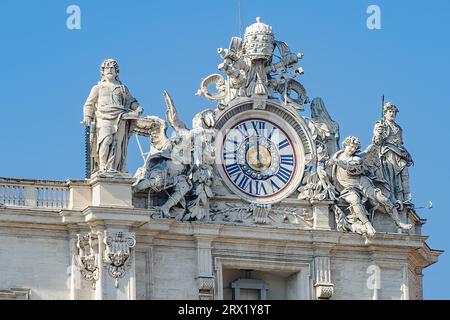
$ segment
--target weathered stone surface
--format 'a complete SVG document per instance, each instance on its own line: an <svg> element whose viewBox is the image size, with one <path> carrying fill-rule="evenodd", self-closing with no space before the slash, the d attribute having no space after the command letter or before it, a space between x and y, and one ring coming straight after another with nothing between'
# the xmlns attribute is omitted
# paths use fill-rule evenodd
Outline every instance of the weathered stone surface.
<svg viewBox="0 0 450 320"><path fill-rule="evenodd" d="M198 95L219 102L214 110L206 109L196 114L190 130L180 118L170 95L164 91L167 121L154 116L141 116L143 109L118 80L118 66L115 60L106 60L102 65L102 81L94 87L84 107L83 125L90 126L90 178L84 181L45 181L0 178L0 299L209 299L254 298L265 299L422 299L422 270L437 261L442 251L429 249L420 227L425 223L417 214L409 196L408 153L401 145L403 131L394 121L396 113L391 104L384 107L384 118L375 125L373 144L360 154L358 138L345 138L343 150L339 150L339 125L331 118L322 99L316 97L310 104L311 118L302 114L309 102L305 89L296 78L304 72L297 65L303 54L293 54L285 42L275 40L272 28L259 20L247 28L243 39L232 38L229 48L217 50L223 62L218 67L226 76L214 74L203 79ZM134 177L126 172L125 164L128 139L133 132L151 138L151 149ZM400 176L391 175L393 169L402 167ZM173 131L171 138L165 134L169 124ZM218 92L210 92L211 85L215 85Z"/></svg>

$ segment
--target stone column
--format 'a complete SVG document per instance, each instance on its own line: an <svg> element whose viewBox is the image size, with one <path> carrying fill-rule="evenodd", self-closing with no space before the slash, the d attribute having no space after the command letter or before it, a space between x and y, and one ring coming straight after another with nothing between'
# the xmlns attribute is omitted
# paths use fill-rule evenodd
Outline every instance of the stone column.
<svg viewBox="0 0 450 320"><path fill-rule="evenodd" d="M199 291L199 300L212 300L214 296L214 292L215 284L213 272L213 262L211 248L212 250L212 242L213 238L208 236L203 236L199 235L201 236L196 236L197 248L197 266L198 274L197 279Z"/></svg>
<svg viewBox="0 0 450 320"><path fill-rule="evenodd" d="M215 274L217 278L215 285L216 295L216 299L219 300L223 300L223 270L222 263L218 262L219 259L216 256L214 266L215 270Z"/></svg>
<svg viewBox="0 0 450 320"><path fill-rule="evenodd" d="M149 300L154 300L153 273L153 263L154 245L153 240L154 242L154 237L147 236L146 238L146 242L145 263L145 271L146 299Z"/></svg>
<svg viewBox="0 0 450 320"><path fill-rule="evenodd" d="M422 267L415 267L414 270L414 274L416 278L416 283L414 299L417 300L423 300L423 289L422 291L423 285L423 276Z"/></svg>
<svg viewBox="0 0 450 320"><path fill-rule="evenodd" d="M136 300L136 286L135 257L135 252L134 248L131 252L130 257L130 261L129 280L129 284L128 288L129 300Z"/></svg>
<svg viewBox="0 0 450 320"><path fill-rule="evenodd" d="M76 262L77 256L77 251L76 244L77 238L76 234L79 233L75 230L69 230L69 254L71 258L70 273L70 300L78 300L79 296L79 289L81 285L81 281L80 270L77 261Z"/></svg>
<svg viewBox="0 0 450 320"><path fill-rule="evenodd" d="M107 274L105 274L105 269L103 265L104 245L104 233L103 229L101 229L97 231L98 243L98 247L97 260L99 265L98 276L98 280L96 284L95 293L95 299L97 300L101 300L105 299L104 296L105 279Z"/></svg>
<svg viewBox="0 0 450 320"><path fill-rule="evenodd" d="M333 283L331 282L331 278L330 257L314 257L314 271L315 279L314 286L316 290L316 295L317 299L330 299L333 294Z"/></svg>
<svg viewBox="0 0 450 320"><path fill-rule="evenodd" d="M314 286L315 290L316 298L320 300L323 299L329 299L332 297L334 290L334 286L332 282L331 275L331 267L330 254L332 247L328 245L321 245L314 248Z"/></svg>
<svg viewBox="0 0 450 320"><path fill-rule="evenodd" d="M25 206L28 207L36 207L36 190L34 187L26 186L24 189Z"/></svg>

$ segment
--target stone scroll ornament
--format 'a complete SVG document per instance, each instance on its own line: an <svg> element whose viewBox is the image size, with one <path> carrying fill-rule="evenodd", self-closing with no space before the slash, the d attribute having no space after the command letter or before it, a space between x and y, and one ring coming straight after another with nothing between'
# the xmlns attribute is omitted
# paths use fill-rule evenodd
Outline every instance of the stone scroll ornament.
<svg viewBox="0 0 450 320"><path fill-rule="evenodd" d="M87 234L77 234L77 239L76 246L78 250L76 256L76 260L79 267L82 277L87 281L91 282L94 290L96 286L96 282L99 278L98 262L97 255L95 254L93 242L96 238L93 234L89 233Z"/></svg>
<svg viewBox="0 0 450 320"><path fill-rule="evenodd" d="M105 231L104 243L106 246L104 254L104 263L105 263L109 273L115 280L115 287L118 288L119 284L119 278L122 278L125 274L129 266L129 260L131 253L131 249L136 245L135 233L125 233L121 232L110 234Z"/></svg>

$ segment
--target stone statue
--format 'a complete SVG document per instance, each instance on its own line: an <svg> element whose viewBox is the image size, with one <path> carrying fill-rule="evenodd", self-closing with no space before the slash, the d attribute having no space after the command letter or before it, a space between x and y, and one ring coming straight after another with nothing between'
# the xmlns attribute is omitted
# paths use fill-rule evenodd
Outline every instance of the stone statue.
<svg viewBox="0 0 450 320"><path fill-rule="evenodd" d="M309 122L309 129L316 146L316 160L315 171L308 173L305 177L306 184L301 186L298 190L300 193L298 198L304 200L323 200L327 199L332 200L336 200L336 190L330 181L330 170L325 168L325 163L334 154L338 151L339 133L339 127L337 123L333 121L327 111L324 103L321 98L314 98L311 103L311 118Z"/></svg>
<svg viewBox="0 0 450 320"><path fill-rule="evenodd" d="M207 109L194 116L192 123L193 128L189 134L188 141L192 141L193 145L193 170L192 179L193 187L187 206L187 212L183 220L190 220L194 219L199 220L205 219L210 221L210 216L209 199L214 195L211 188L212 184L215 159L215 140L217 133L214 127L215 123L214 116L214 111Z"/></svg>
<svg viewBox="0 0 450 320"><path fill-rule="evenodd" d="M376 187L373 181L369 177L366 172L366 167L364 163L364 158L358 154L361 147L359 140L355 137L349 136L344 140L343 145L344 149L337 152L327 163L332 166L332 177L337 189L340 194L340 198L349 204L350 214L349 220L352 225L353 231L371 236L376 232L368 218L369 213L366 208L365 204L371 205L374 210L381 206L391 215L397 226L403 229L410 229L412 225L401 222L397 209L388 197L383 193L381 189Z"/></svg>
<svg viewBox="0 0 450 320"><path fill-rule="evenodd" d="M172 100L167 92L163 92L167 107L166 115L169 123L173 129L173 135L171 139L167 138L166 131L167 126L164 121L156 117L151 117L147 118L149 132L151 139L152 153L146 160L143 167L139 168L135 176L136 180L132 187L134 192L145 190L152 192L160 192L165 191L168 196L168 200L160 207L161 217L170 217L169 212L171 208L179 203L186 208L185 195L192 189L192 184L189 177L192 171L190 153L190 146L185 143L183 138L190 132L179 118ZM141 122L145 122L142 118Z"/></svg>
<svg viewBox="0 0 450 320"><path fill-rule="evenodd" d="M130 93L127 87L120 82L118 77L119 73L119 67L116 61L112 59L106 59L101 66L101 79L99 83L93 87L84 106L84 117L82 124L90 127L91 131L90 147L91 161L91 172L110 173L126 172L126 162L128 142L137 118L144 111L135 98Z"/></svg>
<svg viewBox="0 0 450 320"><path fill-rule="evenodd" d="M380 148L379 155L381 162L382 175L389 184L391 192L395 199L405 204L410 204L411 196L410 192L408 167L413 164L412 158L408 151L404 148L403 144L402 129L395 121L398 110L394 104L390 103L386 103L383 107L383 119L376 122L373 133L373 143Z"/></svg>
<svg viewBox="0 0 450 320"><path fill-rule="evenodd" d="M336 153L339 149L339 126L337 122L332 119L328 112L322 99L320 98L314 98L311 103L311 115L310 128L313 138L317 141L318 139L325 148L326 146L326 153L330 156Z"/></svg>
<svg viewBox="0 0 450 320"><path fill-rule="evenodd" d="M133 185L133 192L145 190L152 192L160 192L165 191L168 196L167 201L160 207L161 217L170 217L170 210L179 203L183 209L181 219L199 218L208 215L203 212L208 200L212 195L210 187L212 176L212 166L214 162L214 140L215 134L213 129L214 123L213 110L206 110L196 115L193 120L193 129L189 130L179 117L174 104L169 94L164 91L164 96L167 107L167 121L173 129L173 136L169 139L166 134L166 125L164 121L156 117L141 118L138 123L138 132L142 133L147 130L151 138L152 152L143 165L136 173L136 181ZM182 216L188 212L188 217Z"/></svg>
<svg viewBox="0 0 450 320"><path fill-rule="evenodd" d="M212 74L203 80L197 94L211 100L220 100L219 108L223 109L234 99L240 97L249 97L262 101L269 98L281 100L285 105L289 105L298 110L303 110L303 105L309 101L304 87L294 79L299 74L303 74L303 69L295 66L303 56L301 53L293 54L285 42L275 40L272 27L261 22L258 16L255 23L246 28L244 39L233 37L228 48L219 48L218 52L223 61L218 67L228 76L227 81L221 74ZM280 52L279 62L273 63L275 48ZM211 84L215 84L217 92L212 94L208 89ZM293 92L297 93L295 98Z"/></svg>

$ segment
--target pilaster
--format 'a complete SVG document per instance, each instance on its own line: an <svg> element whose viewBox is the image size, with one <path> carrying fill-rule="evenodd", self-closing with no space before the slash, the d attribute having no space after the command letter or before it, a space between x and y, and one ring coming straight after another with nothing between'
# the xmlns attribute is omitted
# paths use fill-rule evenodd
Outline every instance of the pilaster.
<svg viewBox="0 0 450 320"><path fill-rule="evenodd" d="M213 237L204 235L196 235L197 255L197 279L199 294L199 300L212 300L214 295L215 282L213 272L213 268L212 245Z"/></svg>

